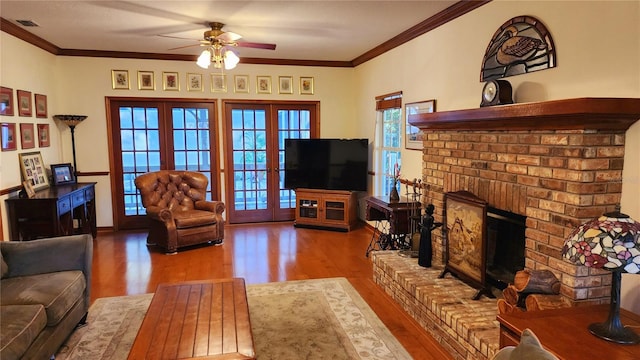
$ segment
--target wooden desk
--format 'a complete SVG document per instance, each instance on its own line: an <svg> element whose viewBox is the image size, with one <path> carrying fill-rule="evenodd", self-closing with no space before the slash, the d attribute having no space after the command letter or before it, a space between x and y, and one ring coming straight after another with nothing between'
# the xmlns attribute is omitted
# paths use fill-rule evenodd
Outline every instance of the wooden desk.
<svg viewBox="0 0 640 360"><path fill-rule="evenodd" d="M129 354L128 359L192 359L196 358L217 359L254 359L255 355L244 278L203 281L194 281L170 284L159 284Z"/></svg>
<svg viewBox="0 0 640 360"><path fill-rule="evenodd" d="M36 192L35 196L31 198L21 198L16 196L6 199L8 221L10 228L10 240L30 240L45 237L50 237L84 233L91 233L94 238L97 234L95 196L95 182L53 186Z"/></svg>
<svg viewBox="0 0 640 360"><path fill-rule="evenodd" d="M391 202L388 197L381 197L373 196L366 199L366 220L374 221L389 220L389 230L390 234L397 235L407 234L411 233L409 218L413 211L420 215L421 206L420 202L409 201L402 198L397 202ZM417 222L421 221L418 217Z"/></svg>
<svg viewBox="0 0 640 360"><path fill-rule="evenodd" d="M500 323L500 348L518 344L522 331L526 328L531 329L540 340L543 346L561 359L608 359L623 360L640 359L640 345L621 345L601 339L591 334L587 328L589 324L596 322L604 322L609 312L609 305L588 306L497 315L497 319ZM640 326L640 316L625 310L621 309L621 320L623 325ZM634 331L639 332L640 328L635 327Z"/></svg>

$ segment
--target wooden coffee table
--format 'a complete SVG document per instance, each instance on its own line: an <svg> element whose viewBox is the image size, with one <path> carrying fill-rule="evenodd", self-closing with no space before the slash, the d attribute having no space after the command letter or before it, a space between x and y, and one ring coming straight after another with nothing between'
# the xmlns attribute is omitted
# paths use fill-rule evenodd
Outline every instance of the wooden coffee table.
<svg viewBox="0 0 640 360"><path fill-rule="evenodd" d="M235 278L229 279L159 284L132 347L128 359L192 359L197 358L218 359L255 359L255 354L251 328L244 279Z"/></svg>

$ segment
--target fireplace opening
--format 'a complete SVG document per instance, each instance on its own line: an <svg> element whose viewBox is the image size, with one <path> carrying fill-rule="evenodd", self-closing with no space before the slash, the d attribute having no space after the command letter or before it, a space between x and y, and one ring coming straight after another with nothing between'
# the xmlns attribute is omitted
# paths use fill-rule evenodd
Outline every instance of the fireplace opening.
<svg viewBox="0 0 640 360"><path fill-rule="evenodd" d="M525 223L526 217L521 215L489 207L487 210L487 219L486 270L486 277L485 282L490 285L502 290L512 283L517 271L524 269L525 261Z"/></svg>

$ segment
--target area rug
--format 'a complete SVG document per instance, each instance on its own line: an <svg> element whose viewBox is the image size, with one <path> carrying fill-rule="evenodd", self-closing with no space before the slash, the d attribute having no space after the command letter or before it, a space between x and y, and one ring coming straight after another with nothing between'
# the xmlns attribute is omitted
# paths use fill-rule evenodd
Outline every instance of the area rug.
<svg viewBox="0 0 640 360"><path fill-rule="evenodd" d="M412 359L409 355L345 278L332 278L271 283L246 286L256 354L259 360L316 359ZM56 355L56 360L103 359L126 359L153 294L97 299L90 309L87 326L77 329L71 336Z"/></svg>

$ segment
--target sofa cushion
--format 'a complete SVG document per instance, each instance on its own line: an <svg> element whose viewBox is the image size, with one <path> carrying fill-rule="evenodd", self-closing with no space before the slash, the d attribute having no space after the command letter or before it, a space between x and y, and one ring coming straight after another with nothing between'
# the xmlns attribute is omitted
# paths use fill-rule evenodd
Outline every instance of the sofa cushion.
<svg viewBox="0 0 640 360"><path fill-rule="evenodd" d="M31 305L42 304L46 310L47 322L47 326L55 326L62 319L78 300L82 299L86 284L85 277L81 271L65 271L18 277L1 279L2 290L0 294L0 303L2 306L7 305Z"/></svg>
<svg viewBox="0 0 640 360"><path fill-rule="evenodd" d="M188 228L198 226L203 226L209 224L215 224L217 220L216 218L216 214L212 212L199 210L187 210L185 211L174 211L172 212L177 228L180 229Z"/></svg>
<svg viewBox="0 0 640 360"><path fill-rule="evenodd" d="M42 305L4 305L0 307L0 337L0 358L5 359L19 359L25 352L40 333L45 328L47 320L45 309Z"/></svg>

